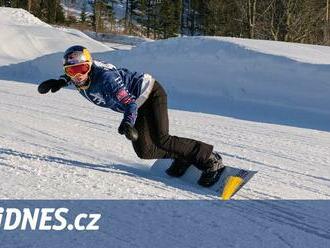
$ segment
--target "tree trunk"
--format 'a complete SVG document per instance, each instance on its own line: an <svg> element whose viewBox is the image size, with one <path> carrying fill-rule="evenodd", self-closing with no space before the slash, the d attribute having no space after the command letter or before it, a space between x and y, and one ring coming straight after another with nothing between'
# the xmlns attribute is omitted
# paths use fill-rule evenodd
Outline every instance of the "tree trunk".
<svg viewBox="0 0 330 248"><path fill-rule="evenodd" d="M31 12L32 4L32 0L28 0L28 12Z"/></svg>
<svg viewBox="0 0 330 248"><path fill-rule="evenodd" d="M326 15L324 29L324 43L328 45L329 43L329 34L330 30L329 19L329 6L330 8L329 3L330 5L329 0L326 0Z"/></svg>
<svg viewBox="0 0 330 248"><path fill-rule="evenodd" d="M256 14L257 0L248 0L248 20L249 24L250 36L251 39L255 38L255 32L256 18Z"/></svg>
<svg viewBox="0 0 330 248"><path fill-rule="evenodd" d="M125 28L126 30L128 25L129 11L129 0L126 0L126 4L125 17Z"/></svg>

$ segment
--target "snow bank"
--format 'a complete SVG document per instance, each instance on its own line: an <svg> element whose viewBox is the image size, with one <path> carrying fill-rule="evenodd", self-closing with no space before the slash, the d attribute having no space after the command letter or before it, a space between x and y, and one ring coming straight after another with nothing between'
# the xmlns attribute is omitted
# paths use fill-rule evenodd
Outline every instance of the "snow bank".
<svg viewBox="0 0 330 248"><path fill-rule="evenodd" d="M170 108L216 114L250 120L293 125L325 130L329 130L330 112L329 108L330 102L330 47L267 41L217 37L191 37L177 38L160 41L142 43L130 51L113 51L101 43L94 40L77 30L51 27L37 22L33 16L23 10L14 10L3 8L0 23L4 28L0 38L0 71L0 79L28 82L37 82L52 77L56 77L62 73L61 58L64 50L69 46L75 44L81 44L87 47L93 52L95 58L113 63L117 66L150 73L165 86L168 92ZM10 20L13 13L26 17L16 21L22 24L26 21L29 25L12 25Z"/></svg>
<svg viewBox="0 0 330 248"><path fill-rule="evenodd" d="M2 7L0 9L1 24L5 23L8 25L24 25L26 26L31 25L29 26L35 25L47 27L51 27L48 24L43 22L39 19L30 14L29 12L23 9L19 9Z"/></svg>
<svg viewBox="0 0 330 248"><path fill-rule="evenodd" d="M197 37L186 37L148 43L144 43L129 52L118 51L105 54L102 58L119 65L141 71L146 71L152 74L165 85L169 92L171 106L175 108L231 116L253 120L292 124L310 123L311 125L326 128L326 121L330 120L330 111L328 107L330 103L330 48L326 47L265 41L258 41L229 38ZM284 51L288 52L289 56L282 56ZM319 64L311 64L312 60Z"/></svg>
<svg viewBox="0 0 330 248"><path fill-rule="evenodd" d="M74 31L67 29L59 29L51 26L41 21L28 12L22 9L16 9L0 7L0 25L1 29L0 40L0 65L5 66L3 65L15 64L24 61L28 61L47 54L61 53L70 46L76 44L81 44L89 47L91 51L96 52L108 51L110 49L103 44L89 38L84 34L76 30ZM57 55L53 61L49 61L50 65L54 65L59 66L61 62L61 55ZM16 73L30 72L32 68L26 67L25 70L21 70Z"/></svg>
<svg viewBox="0 0 330 248"><path fill-rule="evenodd" d="M291 59L297 61L304 63L319 64L330 64L330 47L326 46L313 45L297 43L293 43L274 41L257 40L249 39L236 38L224 37L208 37L211 39L226 41L239 45L247 49L255 51L272 55L276 55L286 57Z"/></svg>
<svg viewBox="0 0 330 248"><path fill-rule="evenodd" d="M135 46L145 42L150 42L154 40L146 38L141 37L124 35L109 34L99 33L98 32L97 36L95 32L88 31L84 32L90 37L96 40L103 42L110 42L129 45Z"/></svg>

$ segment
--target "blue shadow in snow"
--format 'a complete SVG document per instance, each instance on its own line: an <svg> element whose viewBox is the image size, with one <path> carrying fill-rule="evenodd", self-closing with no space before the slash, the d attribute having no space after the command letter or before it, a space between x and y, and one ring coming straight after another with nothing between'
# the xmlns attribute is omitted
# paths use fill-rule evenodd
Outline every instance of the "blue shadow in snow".
<svg viewBox="0 0 330 248"><path fill-rule="evenodd" d="M330 243L329 215L330 201L320 200L254 200L242 201L196 200L62 200L51 199L47 200L0 200L0 239L1 247L9 248L26 247L64 247L69 248L106 247L110 244L114 247L204 247L232 246L257 247L287 247L328 247ZM164 182L165 187L172 185L167 180L154 177L145 170L131 167L127 165L104 165L88 163L52 156L41 156L18 151L6 148L0 148L1 165L6 165L6 156L15 156L31 160L37 160L46 162L95 170L107 173L122 173L134 177L141 177ZM48 227L60 226L63 221L55 217L54 211L60 208L67 208L68 212L62 213L65 223L60 231L48 230L40 230L41 214L37 215L36 230L31 230L29 223L25 230L21 230L23 225L22 218L24 209L28 208L33 214L41 208L50 209L47 215L50 219L43 223ZM91 214L101 214L101 218L95 223L100 229L94 231L82 230L77 230L77 225L86 227L91 221ZM5 230L5 226L13 226L17 218L17 229L11 231ZM75 222L77 216L82 213L88 214L81 221ZM7 208L16 208L16 213L9 216ZM74 230L68 230L68 224L74 224ZM183 185L182 189L192 191ZM21 217L17 212L22 213Z"/></svg>
<svg viewBox="0 0 330 248"><path fill-rule="evenodd" d="M97 171L106 173L119 174L127 176L133 178L145 178L152 181L157 182L161 182L165 185L183 190L188 190L197 194L207 195L208 194L214 194L214 192L206 190L201 188L195 187L189 184L178 184L176 180L168 176L163 176L153 175L147 167L143 165L135 165L113 164L98 164L83 162L76 160L72 160L64 158L53 156L41 156L36 154L32 154L18 151L8 148L0 148L0 156L11 156L28 159L29 160L43 161L49 163L59 164L71 167L78 167ZM6 163L6 158L2 157L0 160L0 166L4 166L13 167Z"/></svg>
<svg viewBox="0 0 330 248"><path fill-rule="evenodd" d="M213 97L201 94L185 93L181 93L173 90L170 86L167 90L169 99L169 107L174 109L220 115L244 120L267 123L285 125L304 128L314 129L324 131L330 131L330 115L326 113L317 113L313 111L303 110L293 106L289 108L277 106L247 102L237 99ZM62 53L55 53L40 57L30 61L0 67L0 80L18 81L28 83L38 84L44 80L51 78L56 78L63 73L61 70ZM309 70L322 73L328 73L330 70L330 65L316 65L299 63L284 57L257 53L257 52L242 49L238 56L243 60L247 60L253 55L254 58L269 58L277 63L285 65L299 64L301 70L309 69ZM94 54L96 59L107 61L118 60L118 56L117 52L107 52L103 53L98 53ZM226 52L235 51L238 46L233 44L224 42L226 45ZM268 80L269 75L259 75L264 80Z"/></svg>
<svg viewBox="0 0 330 248"><path fill-rule="evenodd" d="M330 231L328 222L330 201L289 201L283 200L273 201L269 200L249 201L231 201L227 202L198 200L76 200L54 200L0 200L0 205L3 211L0 229L0 237L1 247L6 248L31 247L38 248L44 247L89 248L119 247L123 248L140 247L146 248L157 247L161 248L178 247L265 247L271 248L288 247L308 248L313 247L330 247ZM37 227L32 229L28 223L26 230L22 230L23 209L32 213ZM60 230L40 230L42 218L37 209L44 209L48 209L47 217L50 218L43 224L50 229L60 226ZM92 222L92 214L97 214L101 216L93 225L99 230L77 230L77 228L85 228ZM18 220L16 229L11 231L5 230L5 221L11 221L12 226ZM16 213L8 217L7 210L16 208ZM81 213L85 214L86 218L76 220ZM62 220L56 217L55 212L60 213ZM73 225L73 230L68 230L69 223ZM66 213L62 212L63 208L68 209ZM17 212L22 214L21 218Z"/></svg>

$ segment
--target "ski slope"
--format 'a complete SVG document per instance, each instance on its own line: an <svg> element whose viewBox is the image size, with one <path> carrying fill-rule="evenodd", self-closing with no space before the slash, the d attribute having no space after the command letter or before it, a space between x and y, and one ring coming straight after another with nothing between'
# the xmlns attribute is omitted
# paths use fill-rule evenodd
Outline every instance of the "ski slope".
<svg viewBox="0 0 330 248"><path fill-rule="evenodd" d="M143 43L130 50L113 50L107 46L90 38L78 31L52 27L42 23L23 10L0 8L0 169L0 199L98 199L115 200L112 224L116 229L91 238L95 246L111 242L117 247L215 247L219 245L230 247L328 247L330 243L329 213L330 185L330 129L329 125L330 81L330 48L326 47L215 37L185 38ZM36 83L61 74L61 55L66 48L74 44L86 45L98 58L136 70L149 72L159 79L168 91L170 110L170 133L177 135L199 139L214 145L216 151L220 151L226 164L258 171L251 181L234 197L237 201L222 203L207 190L182 182L178 179L160 176L149 171L154 160L141 160L135 154L129 142L116 132L122 116L107 109L98 108L79 96L75 90L65 88L54 94L38 95ZM18 247L19 238L12 236L3 236L0 240L8 247ZM68 239L62 239L61 247L85 247L78 238L74 244ZM106 202L97 207L107 207Z"/></svg>

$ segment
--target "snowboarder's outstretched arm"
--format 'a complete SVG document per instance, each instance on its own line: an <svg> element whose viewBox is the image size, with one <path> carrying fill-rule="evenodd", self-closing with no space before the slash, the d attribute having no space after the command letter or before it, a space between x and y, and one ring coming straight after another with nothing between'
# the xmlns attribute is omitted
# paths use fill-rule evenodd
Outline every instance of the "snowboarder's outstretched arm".
<svg viewBox="0 0 330 248"><path fill-rule="evenodd" d="M45 94L49 92L51 90L52 93L54 93L61 89L63 87L68 86L68 82L71 80L65 75L63 75L58 79L50 79L43 82L38 86L38 92L41 94Z"/></svg>

